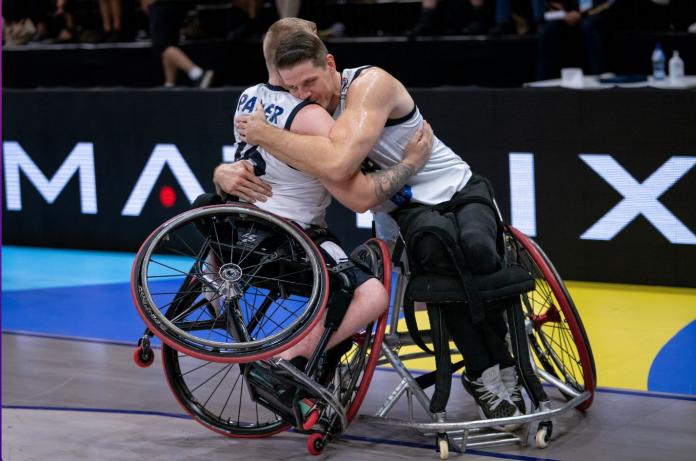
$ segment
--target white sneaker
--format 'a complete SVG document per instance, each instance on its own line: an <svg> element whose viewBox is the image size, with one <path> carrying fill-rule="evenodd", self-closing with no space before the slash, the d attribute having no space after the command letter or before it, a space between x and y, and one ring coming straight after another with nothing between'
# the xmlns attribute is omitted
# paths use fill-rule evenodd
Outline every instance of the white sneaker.
<svg viewBox="0 0 696 461"><path fill-rule="evenodd" d="M194 80L194 85L202 89L208 88L212 84L214 73L212 70L206 70L200 78Z"/></svg>
<svg viewBox="0 0 696 461"><path fill-rule="evenodd" d="M526 407L515 366L510 366L500 370L501 379L512 401L518 408L522 414L526 414Z"/></svg>
<svg viewBox="0 0 696 461"><path fill-rule="evenodd" d="M478 406L479 415L484 419L492 419L519 416L523 415L512 400L505 386L502 381L499 365L496 365L486 369L478 379L471 381L463 374L462 379L465 388L474 398ZM519 423L495 428L507 431L513 431L520 427Z"/></svg>

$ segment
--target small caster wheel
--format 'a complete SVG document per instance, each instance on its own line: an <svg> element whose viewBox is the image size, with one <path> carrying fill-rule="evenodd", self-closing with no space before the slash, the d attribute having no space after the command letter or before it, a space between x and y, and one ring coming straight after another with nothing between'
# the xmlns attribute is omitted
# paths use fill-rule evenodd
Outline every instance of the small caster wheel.
<svg viewBox="0 0 696 461"><path fill-rule="evenodd" d="M443 435L438 435L437 440L437 445L439 456L441 460L447 460L449 456L449 440L447 434L441 434Z"/></svg>
<svg viewBox="0 0 696 461"><path fill-rule="evenodd" d="M321 454L325 446L325 442L324 437L321 433L313 433L308 437L307 444L307 449L309 453L314 456L317 456Z"/></svg>
<svg viewBox="0 0 696 461"><path fill-rule="evenodd" d="M552 432L552 427L551 422L541 422L538 427L535 438L536 446L539 448L547 448Z"/></svg>
<svg viewBox="0 0 696 461"><path fill-rule="evenodd" d="M135 350L133 355L133 359L135 363L138 367L145 368L149 367L154 361L155 355L152 349L148 348L143 348L142 346L138 346Z"/></svg>

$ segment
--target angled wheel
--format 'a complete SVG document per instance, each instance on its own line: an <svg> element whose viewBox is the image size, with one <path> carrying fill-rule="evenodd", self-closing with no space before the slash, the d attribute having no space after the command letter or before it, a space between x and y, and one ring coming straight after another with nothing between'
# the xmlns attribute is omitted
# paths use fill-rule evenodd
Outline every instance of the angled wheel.
<svg viewBox="0 0 696 461"><path fill-rule="evenodd" d="M208 361L227 362L248 362L267 358L299 342L320 318L327 301L328 278L324 262L314 243L295 225L281 218L253 207L235 204L202 207L178 215L157 228L144 243L136 256L132 271L131 286L134 303L148 328L169 346L189 356Z"/></svg>
<svg viewBox="0 0 696 461"><path fill-rule="evenodd" d="M252 400L243 370L244 364L212 362L198 359L181 353L164 344L162 350L163 366L166 378L172 392L183 409L206 428L229 437L254 438L267 437L288 429L290 425L280 417Z"/></svg>
<svg viewBox="0 0 696 461"><path fill-rule="evenodd" d="M528 337L537 365L578 392L589 391L593 396L579 405L578 409L586 409L591 405L596 385L596 369L589 341L578 312L563 282L550 260L536 243L518 230L510 226L508 230L517 243L518 262L535 277L536 290L521 297L528 323L532 325Z"/></svg>

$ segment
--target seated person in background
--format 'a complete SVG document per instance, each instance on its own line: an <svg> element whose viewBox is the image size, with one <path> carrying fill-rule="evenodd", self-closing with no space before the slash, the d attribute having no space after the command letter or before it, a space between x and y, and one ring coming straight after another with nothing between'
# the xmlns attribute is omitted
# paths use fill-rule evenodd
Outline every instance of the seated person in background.
<svg viewBox="0 0 696 461"><path fill-rule="evenodd" d="M559 78L561 67L567 66L566 62L570 56L577 66L577 61L583 62L583 56L571 56L569 44L569 39L579 36L589 65L589 74L598 75L606 71L604 36L608 32L610 8L615 0L566 0L562 1L549 2L549 10L545 13L546 21L542 28L539 42L538 75L539 80Z"/></svg>
<svg viewBox="0 0 696 461"><path fill-rule="evenodd" d="M408 143L403 160L387 169L368 174L358 173L351 179L351 188L337 188L279 160L261 147L244 143L235 130L236 145L235 163L218 165L214 173L214 182L219 195L235 195L263 209L294 221L310 234L314 233L324 241L319 244L329 265L348 260L347 256L326 230L325 212L331 200L330 193L348 207L367 209L392 197L428 159L432 145L432 132L425 121ZM235 112L235 116L252 113L257 104L262 104L269 123L282 129L309 135L328 136L335 120L319 105L296 98L281 86L281 81L273 63L278 39L289 31L301 29L315 35L316 29L314 23L296 18L284 18L273 24L264 37L263 48L269 74L269 82L248 88L240 96ZM329 341L328 348L333 347L381 315L388 308L388 297L382 283L357 267L352 267L345 271L354 288L353 298L340 325ZM315 350L323 332L323 327L316 327L301 341L278 356L288 360L293 359L298 368L304 368L303 360L296 357L308 358Z"/></svg>
<svg viewBox="0 0 696 461"><path fill-rule="evenodd" d="M164 76L164 87L172 87L176 86L177 74L179 70L185 73L193 85L202 88L207 88L211 85L214 74L212 70L204 70L193 62L178 46L181 26L189 10L194 7L194 2L190 0L143 0L149 3L148 9L149 31L152 42L153 53L160 59Z"/></svg>
<svg viewBox="0 0 696 461"><path fill-rule="evenodd" d="M521 2L513 2L513 0L495 0L495 16L496 26L488 32L492 35L509 34L515 32L519 35L525 35L535 31L539 25L543 22L544 4L544 0L532 0ZM527 9L531 9L531 18L526 17ZM530 20L533 21L534 25L530 25Z"/></svg>

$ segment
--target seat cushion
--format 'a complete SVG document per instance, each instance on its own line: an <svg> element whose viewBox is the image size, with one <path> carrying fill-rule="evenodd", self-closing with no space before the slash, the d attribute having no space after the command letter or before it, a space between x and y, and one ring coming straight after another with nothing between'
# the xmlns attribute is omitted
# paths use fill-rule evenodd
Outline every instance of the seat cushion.
<svg viewBox="0 0 696 461"><path fill-rule="evenodd" d="M474 285L478 288L481 298L485 302L491 302L515 297L535 289L534 277L519 265L511 265L491 274L485 275L473 275ZM466 302L467 297L460 279L456 277L437 275L423 275L414 277L410 280L407 290L407 297L415 301L438 303Z"/></svg>

